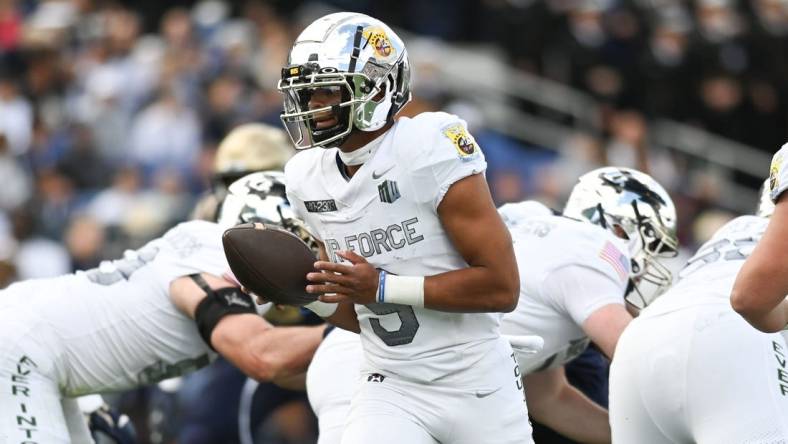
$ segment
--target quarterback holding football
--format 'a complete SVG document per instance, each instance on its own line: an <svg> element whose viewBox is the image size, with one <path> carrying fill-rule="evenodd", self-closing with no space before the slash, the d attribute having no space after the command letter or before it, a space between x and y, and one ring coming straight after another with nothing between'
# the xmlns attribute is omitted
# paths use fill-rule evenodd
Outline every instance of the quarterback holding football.
<svg viewBox="0 0 788 444"><path fill-rule="evenodd" d="M296 38L278 86L284 97L283 122L297 148L302 149L285 167L288 197L297 214L323 246L323 258L307 276L309 293L319 294L324 305L318 314L347 329L360 331L364 359L360 387L352 404L342 443L526 443L531 441L526 405L512 348L499 332L501 312L511 311L516 305L519 282L511 238L495 208L483 173L487 162L461 118L443 113L423 113L414 118L393 118L410 100L410 67L404 43L387 25L373 18L356 13L336 13L315 20Z"/></svg>

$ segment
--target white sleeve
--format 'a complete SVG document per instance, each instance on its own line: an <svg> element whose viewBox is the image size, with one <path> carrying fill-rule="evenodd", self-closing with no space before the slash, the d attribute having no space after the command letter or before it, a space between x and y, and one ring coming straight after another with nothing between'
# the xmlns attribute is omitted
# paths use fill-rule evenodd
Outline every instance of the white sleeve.
<svg viewBox="0 0 788 444"><path fill-rule="evenodd" d="M581 326L588 317L596 310L606 305L613 304L623 305L626 288L626 284L598 270L584 266L572 264L557 269L548 274L542 285L542 291L549 302L553 304L556 309L569 315L577 325Z"/></svg>
<svg viewBox="0 0 788 444"><path fill-rule="evenodd" d="M781 148L774 156L770 167L769 184L771 199L776 203L780 196L788 187L788 164L786 164L788 153L788 142L781 147Z"/></svg>
<svg viewBox="0 0 788 444"><path fill-rule="evenodd" d="M423 156L419 156L414 160L413 170L416 175L429 179L429 188L424 188L431 191L430 199L436 210L448 190L454 183L468 176L484 172L487 166L483 153L474 139L467 130L467 125L463 120L451 115L445 115L446 118L441 119L440 126L429 130L431 134L425 134L425 141L428 145Z"/></svg>
<svg viewBox="0 0 788 444"><path fill-rule="evenodd" d="M531 200L514 203L507 203L498 208L499 214L506 225L511 228L515 227L519 225L530 218L537 217L546 217L553 214L551 210L540 202Z"/></svg>

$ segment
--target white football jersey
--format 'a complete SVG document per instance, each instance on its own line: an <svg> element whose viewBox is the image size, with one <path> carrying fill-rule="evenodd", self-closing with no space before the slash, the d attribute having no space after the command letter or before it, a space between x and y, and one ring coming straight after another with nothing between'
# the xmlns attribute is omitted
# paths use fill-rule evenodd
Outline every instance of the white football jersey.
<svg viewBox="0 0 788 444"><path fill-rule="evenodd" d="M174 306L169 296L169 284L178 277L200 272L221 275L228 267L221 244L223 228L212 222L192 221L180 224L136 251L127 251L122 259L103 262L98 268L54 278L25 281L12 285L0 294L0 312L13 308L20 316L43 321L50 328L40 333L55 356L54 370L64 394L68 396L126 389L180 375L205 365L216 356L202 340L194 322Z"/></svg>
<svg viewBox="0 0 788 444"><path fill-rule="evenodd" d="M314 234L323 242L332 261L338 261L335 251L353 250L376 267L396 275L427 276L464 268L468 266L445 233L437 214L437 208L451 185L464 177L483 172L486 168L486 160L461 119L445 113L424 113L414 118L402 118L383 135L377 150L349 180L340 169L336 148L305 150L290 160L285 169L288 196L293 207ZM402 305L376 303L356 306L367 367L377 373L392 374L417 381L433 381L470 367L492 348L498 337L499 313L450 313Z"/></svg>
<svg viewBox="0 0 788 444"><path fill-rule="evenodd" d="M702 245L696 253L678 274L676 282L667 293L661 296L641 313L641 315L659 313L696 304L722 302L729 305L730 293L739 270L752 252L766 229L769 219L751 215L746 215L735 218L716 231L709 241ZM690 298L686 298L687 294L697 295Z"/></svg>
<svg viewBox="0 0 788 444"><path fill-rule="evenodd" d="M781 148L773 157L770 169L769 183L770 195L773 201L776 202L781 194L788 188L788 142L781 147Z"/></svg>
<svg viewBox="0 0 788 444"><path fill-rule="evenodd" d="M594 311L608 304L623 304L629 277L630 261L625 242L601 227L561 216L547 215L545 211L530 211L509 226L519 267L521 288L518 306L513 312L505 314L501 326L502 333L516 335L538 335L544 339L544 348L538 354L518 356L522 371L526 374L562 365L577 356L587 347L589 340L581 326ZM533 209L535 202L526 202Z"/></svg>

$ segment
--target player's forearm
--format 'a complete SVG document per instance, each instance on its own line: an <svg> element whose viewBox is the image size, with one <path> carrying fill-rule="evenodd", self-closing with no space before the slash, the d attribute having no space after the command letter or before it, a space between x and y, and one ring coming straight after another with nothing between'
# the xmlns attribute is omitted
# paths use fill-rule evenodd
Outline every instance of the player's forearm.
<svg viewBox="0 0 788 444"><path fill-rule="evenodd" d="M212 333L211 342L214 348L250 377L262 381L269 381L292 376L305 371L315 351L322 340L324 326L304 327L273 327L257 315L235 315L222 319Z"/></svg>
<svg viewBox="0 0 788 444"><path fill-rule="evenodd" d="M330 316L324 319L336 327L356 333L360 333L360 328L356 312L352 303L344 302L346 303L340 303L336 311Z"/></svg>
<svg viewBox="0 0 788 444"><path fill-rule="evenodd" d="M731 293L731 306L755 327L766 332L775 332L784 328L788 319L784 302L788 291L788 274L785 269L785 265L788 261L788 201L785 194L777 204L761 239L738 273Z"/></svg>
<svg viewBox="0 0 788 444"><path fill-rule="evenodd" d="M731 297L731 306L752 325L759 330L767 332L774 332L784 329L788 323L788 303L785 299L788 290L780 280L783 273L777 265L772 262L759 261L760 257L754 253L741 269L732 290Z"/></svg>
<svg viewBox="0 0 788 444"><path fill-rule="evenodd" d="M731 303L735 311L736 311L755 328L764 332L776 332L785 329L788 325L788 300L783 300L773 307L765 307L757 302L752 302L747 299L758 299L758 295L753 293L746 294L741 290L735 290L732 294Z"/></svg>
<svg viewBox="0 0 788 444"><path fill-rule="evenodd" d="M280 377L273 379L272 382L282 388L290 390L305 391L306 389L306 372Z"/></svg>
<svg viewBox="0 0 788 444"><path fill-rule="evenodd" d="M576 441L586 443L611 443L611 435L608 412L588 398L575 388L565 384L554 396L532 407L531 397L527 396L529 412L535 420L569 438Z"/></svg>
<svg viewBox="0 0 788 444"><path fill-rule="evenodd" d="M519 277L503 275L500 271L487 267L476 266L426 277L424 281L424 306L431 309L452 312L510 312L516 307L519 294Z"/></svg>

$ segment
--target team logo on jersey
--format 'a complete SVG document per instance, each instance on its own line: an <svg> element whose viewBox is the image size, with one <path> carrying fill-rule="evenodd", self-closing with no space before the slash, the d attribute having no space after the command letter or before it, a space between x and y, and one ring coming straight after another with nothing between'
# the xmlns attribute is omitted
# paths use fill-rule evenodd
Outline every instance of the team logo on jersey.
<svg viewBox="0 0 788 444"><path fill-rule="evenodd" d="M774 156L772 161L770 169L769 182L770 191L773 192L779 188L779 176L782 164L782 155L779 153Z"/></svg>
<svg viewBox="0 0 788 444"><path fill-rule="evenodd" d="M462 124L458 123L445 127L442 131L445 136L451 140L461 159L469 158L478 152L478 147L475 141Z"/></svg>
<svg viewBox="0 0 788 444"><path fill-rule="evenodd" d="M395 54L395 50L385 32L382 28L376 27L372 27L364 31L362 35L367 41L366 45L372 45L375 53L378 56L385 59Z"/></svg>
<svg viewBox="0 0 788 444"><path fill-rule="evenodd" d="M386 180L379 184L378 187L379 197L381 202L388 203L392 203L401 197L398 187L397 183L394 181Z"/></svg>

